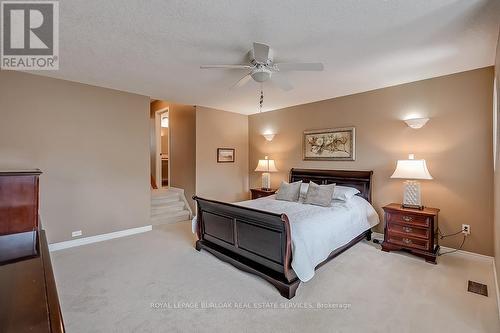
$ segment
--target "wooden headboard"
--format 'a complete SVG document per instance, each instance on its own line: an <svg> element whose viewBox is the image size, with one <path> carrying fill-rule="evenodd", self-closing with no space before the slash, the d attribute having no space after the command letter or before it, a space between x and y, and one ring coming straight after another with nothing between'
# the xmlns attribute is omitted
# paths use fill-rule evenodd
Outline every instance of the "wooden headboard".
<svg viewBox="0 0 500 333"><path fill-rule="evenodd" d="M290 171L290 182L302 181L306 183L310 181L319 184L330 184L334 183L339 185L352 187L358 189L361 193L358 195L364 198L371 203L372 198L371 191L371 184L373 171L359 171L337 170L300 169L292 168Z"/></svg>

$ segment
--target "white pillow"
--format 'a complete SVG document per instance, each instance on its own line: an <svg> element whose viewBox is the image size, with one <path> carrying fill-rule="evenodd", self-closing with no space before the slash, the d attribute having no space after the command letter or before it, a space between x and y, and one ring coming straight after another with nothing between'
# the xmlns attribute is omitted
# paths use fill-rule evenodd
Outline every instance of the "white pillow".
<svg viewBox="0 0 500 333"><path fill-rule="evenodd" d="M335 190L333 196L333 200L347 201L352 198L359 193L361 192L355 188L351 187L343 186L336 185ZM300 189L300 198L302 201L305 200L307 193L309 185L309 183L302 183Z"/></svg>
<svg viewBox="0 0 500 333"><path fill-rule="evenodd" d="M352 198L361 192L357 189L352 187L342 186L336 186L334 191L333 198L335 200L347 201Z"/></svg>
<svg viewBox="0 0 500 333"><path fill-rule="evenodd" d="M308 188L307 194L304 203L326 207L330 206L333 198L333 194L335 189L335 184L319 185L313 182L310 182Z"/></svg>
<svg viewBox="0 0 500 333"><path fill-rule="evenodd" d="M291 183L288 183L284 181L282 181L278 191L277 190L276 196L276 200L293 201L298 201L300 196L300 189L302 182L302 181L295 182Z"/></svg>

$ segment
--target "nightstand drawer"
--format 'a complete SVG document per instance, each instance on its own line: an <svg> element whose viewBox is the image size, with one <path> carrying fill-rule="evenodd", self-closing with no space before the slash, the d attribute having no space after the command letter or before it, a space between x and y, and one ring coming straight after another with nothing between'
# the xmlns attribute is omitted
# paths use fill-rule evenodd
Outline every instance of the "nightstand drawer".
<svg viewBox="0 0 500 333"><path fill-rule="evenodd" d="M391 243L400 245L409 248L419 249L424 250L428 250L429 246L429 241L422 239L399 234L395 233L389 231L387 235L389 239L385 240Z"/></svg>
<svg viewBox="0 0 500 333"><path fill-rule="evenodd" d="M421 238L428 240L429 240L430 236L430 232L429 228L423 228L402 224L390 223L388 226L389 232L394 233L398 233L406 236Z"/></svg>
<svg viewBox="0 0 500 333"><path fill-rule="evenodd" d="M389 213L388 214L388 222L390 223L392 222L411 226L415 226L428 227L430 224L430 219L427 217L422 215L418 215L410 213L400 212L391 212Z"/></svg>

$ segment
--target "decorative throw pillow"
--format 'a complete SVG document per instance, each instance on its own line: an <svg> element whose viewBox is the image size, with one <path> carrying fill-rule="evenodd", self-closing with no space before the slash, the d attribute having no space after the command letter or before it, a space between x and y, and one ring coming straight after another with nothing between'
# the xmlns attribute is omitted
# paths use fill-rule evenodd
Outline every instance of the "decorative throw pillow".
<svg viewBox="0 0 500 333"><path fill-rule="evenodd" d="M361 192L357 189L352 187L342 186L336 186L334 191L333 198L335 200L347 201L352 198L357 194Z"/></svg>
<svg viewBox="0 0 500 333"><path fill-rule="evenodd" d="M319 185L313 182L310 182L309 185L304 203L309 204L327 207L331 205L332 200L335 189L335 184L323 185Z"/></svg>
<svg viewBox="0 0 500 333"><path fill-rule="evenodd" d="M298 201L299 199L300 189L302 182L303 181L300 181L292 183L288 183L284 181L282 181L278 191L276 195L276 199L278 200L291 201Z"/></svg>

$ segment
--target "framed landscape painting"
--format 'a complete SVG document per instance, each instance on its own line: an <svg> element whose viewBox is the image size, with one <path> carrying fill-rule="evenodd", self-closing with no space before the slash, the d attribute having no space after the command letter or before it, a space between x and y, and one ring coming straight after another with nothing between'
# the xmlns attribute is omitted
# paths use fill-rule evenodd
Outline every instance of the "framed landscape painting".
<svg viewBox="0 0 500 333"><path fill-rule="evenodd" d="M235 161L235 149L231 148L218 148L217 151L217 163L234 163Z"/></svg>
<svg viewBox="0 0 500 333"><path fill-rule="evenodd" d="M347 127L345 128L340 128L304 131L303 138L303 160L319 160L342 161L355 161L355 127Z"/></svg>

